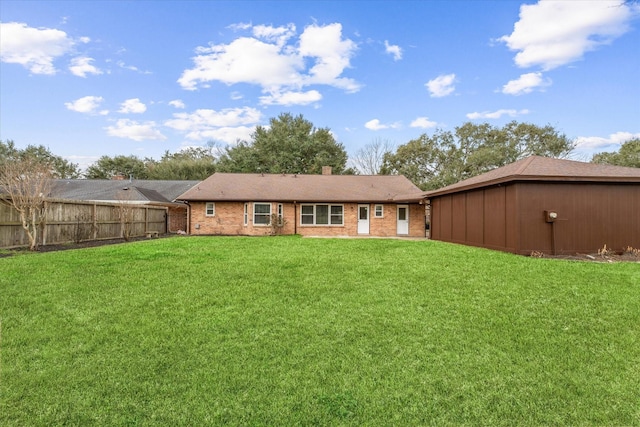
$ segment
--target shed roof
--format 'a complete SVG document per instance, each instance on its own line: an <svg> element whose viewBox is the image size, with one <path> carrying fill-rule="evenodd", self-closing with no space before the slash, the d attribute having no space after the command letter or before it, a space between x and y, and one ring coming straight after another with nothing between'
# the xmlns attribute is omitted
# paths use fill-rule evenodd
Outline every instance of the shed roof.
<svg viewBox="0 0 640 427"><path fill-rule="evenodd" d="M437 196L469 190L477 188L517 181L583 182L640 183L640 168L623 167L590 163L537 156L531 156L488 172L433 191L425 193L427 197Z"/></svg>
<svg viewBox="0 0 640 427"><path fill-rule="evenodd" d="M266 174L216 173L178 197L179 200L196 201L252 201L317 202L417 202L423 199L423 192L404 176L323 175Z"/></svg>
<svg viewBox="0 0 640 427"><path fill-rule="evenodd" d="M196 180L94 180L59 179L53 182L51 193L52 197L61 199L91 201L110 201L123 199L123 191L127 191L127 200L143 202L168 203L175 201L179 195L200 182Z"/></svg>

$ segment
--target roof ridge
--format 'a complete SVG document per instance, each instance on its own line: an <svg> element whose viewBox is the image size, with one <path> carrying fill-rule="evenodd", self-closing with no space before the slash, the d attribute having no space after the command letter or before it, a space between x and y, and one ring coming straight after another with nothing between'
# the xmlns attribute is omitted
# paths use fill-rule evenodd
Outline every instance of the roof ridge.
<svg viewBox="0 0 640 427"><path fill-rule="evenodd" d="M522 165L515 171L514 175L522 175L524 172L530 165L533 161L539 157L539 156L532 155L524 159L523 160Z"/></svg>

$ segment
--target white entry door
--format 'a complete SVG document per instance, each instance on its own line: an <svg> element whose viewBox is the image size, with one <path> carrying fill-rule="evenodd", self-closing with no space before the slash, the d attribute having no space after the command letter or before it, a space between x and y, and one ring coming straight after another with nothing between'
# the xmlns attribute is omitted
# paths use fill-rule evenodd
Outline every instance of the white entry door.
<svg viewBox="0 0 640 427"><path fill-rule="evenodd" d="M397 235L409 235L409 211L407 205L397 205Z"/></svg>
<svg viewBox="0 0 640 427"><path fill-rule="evenodd" d="M358 234L369 234L369 205L358 205L358 223L357 228Z"/></svg>

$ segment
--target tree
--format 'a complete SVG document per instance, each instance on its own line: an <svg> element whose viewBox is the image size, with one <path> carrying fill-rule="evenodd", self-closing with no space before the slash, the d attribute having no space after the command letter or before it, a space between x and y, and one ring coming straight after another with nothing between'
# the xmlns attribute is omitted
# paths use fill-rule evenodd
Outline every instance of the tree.
<svg viewBox="0 0 640 427"><path fill-rule="evenodd" d="M593 163L640 168L640 138L635 138L622 144L618 152L605 152L594 155L591 161Z"/></svg>
<svg viewBox="0 0 640 427"><path fill-rule="evenodd" d="M446 175L453 171L447 169L447 165L453 165L448 160L454 160L451 154L456 150L452 133L438 130L430 137L425 134L416 139L410 141L406 144L399 146L395 153L385 153L381 174L401 174L423 189L430 189L437 188L449 182Z"/></svg>
<svg viewBox="0 0 640 427"><path fill-rule="evenodd" d="M97 162L88 167L85 176L89 179L111 179L115 176L123 176L126 178L147 179L148 175L148 171L145 162L137 157L132 155L128 156L120 155L113 157L105 156L100 157Z"/></svg>
<svg viewBox="0 0 640 427"><path fill-rule="evenodd" d="M46 217L46 206L45 202L50 193L51 186L52 172L48 164L43 163L36 158L27 156L23 158L3 161L0 165L0 202L5 203L12 207L18 212L22 226L26 233L29 240L30 250L38 250L38 233L42 226Z"/></svg>
<svg viewBox="0 0 640 427"><path fill-rule="evenodd" d="M468 122L455 128L455 132L437 130L431 137L424 134L417 139L399 147L396 153L387 153L384 157L382 172L388 174L403 174L423 189L436 189L480 174L532 155L561 158L566 157L571 153L575 146L574 142L549 125L543 127L513 121L501 128L494 127L488 124L476 124Z"/></svg>
<svg viewBox="0 0 640 427"><path fill-rule="evenodd" d="M167 150L159 161L149 161L145 164L148 170L148 179L161 180L203 180L215 172L216 168L215 159L211 148L195 147L191 147L172 154Z"/></svg>
<svg viewBox="0 0 640 427"><path fill-rule="evenodd" d="M367 175L376 175L380 174L384 159L384 157L387 153L391 153L394 149L393 145L389 140L377 139L358 150L351 160L356 169L360 174Z"/></svg>
<svg viewBox="0 0 640 427"><path fill-rule="evenodd" d="M301 115L294 117L288 113L284 113L275 118L271 118L269 127L258 126L253 134L250 142L242 141L233 147L227 148L219 161L217 170L225 172L251 172L303 174L320 174L323 166L331 166L334 172L339 174L353 172L345 169L347 160L347 154L342 144L336 142L328 128L315 128L312 123L304 119Z"/></svg>
<svg viewBox="0 0 640 427"><path fill-rule="evenodd" d="M34 159L38 163L48 165L53 177L63 179L75 179L80 177L81 173L78 165L52 153L49 149L41 145L37 146L29 145L24 149L18 149L12 139L5 142L0 141L0 164L6 161L23 159L27 157Z"/></svg>

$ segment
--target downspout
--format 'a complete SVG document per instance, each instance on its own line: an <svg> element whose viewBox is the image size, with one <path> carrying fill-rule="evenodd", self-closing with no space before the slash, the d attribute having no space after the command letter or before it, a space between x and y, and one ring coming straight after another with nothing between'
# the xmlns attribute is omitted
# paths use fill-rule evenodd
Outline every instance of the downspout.
<svg viewBox="0 0 640 427"><path fill-rule="evenodd" d="M184 201L187 207L187 221L186 232L189 236L191 233L191 212L191 207L188 201Z"/></svg>
<svg viewBox="0 0 640 427"><path fill-rule="evenodd" d="M297 202L295 201L293 202L294 208L294 235L297 235Z"/></svg>

